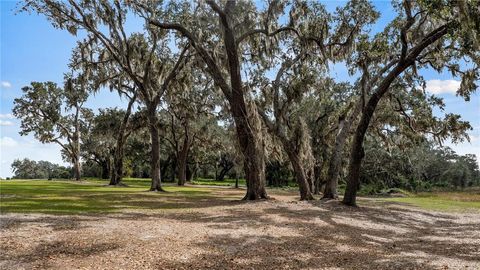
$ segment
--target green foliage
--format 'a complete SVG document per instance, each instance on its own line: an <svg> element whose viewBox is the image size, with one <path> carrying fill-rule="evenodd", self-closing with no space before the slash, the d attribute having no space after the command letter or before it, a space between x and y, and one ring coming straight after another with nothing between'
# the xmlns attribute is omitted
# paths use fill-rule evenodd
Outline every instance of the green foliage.
<svg viewBox="0 0 480 270"><path fill-rule="evenodd" d="M88 123L93 114L91 110L82 107L88 96L84 88L78 84L77 78L74 79L70 76L66 76L66 81L64 89L60 88L53 82L32 82L30 86L26 86L22 88L23 96L14 100L13 114L22 121L20 135L27 135L33 133L34 137L43 143L56 143L62 147L62 154L66 160L78 164L79 162L81 134L85 134L88 129Z"/></svg>
<svg viewBox="0 0 480 270"><path fill-rule="evenodd" d="M15 159L11 166L14 173L13 179L61 179L70 178L72 173L70 168L51 163L47 161L36 161L25 158L24 160Z"/></svg>
<svg viewBox="0 0 480 270"><path fill-rule="evenodd" d="M361 173L361 177L364 184L359 191L363 194L374 194L379 193L382 189L395 188L402 188L411 191L418 192L431 190L434 187L439 187L462 188L480 185L480 172L475 155L470 155L460 156L456 154L448 147L437 147L430 143L426 142L418 144L410 144L408 148L404 149L393 146L386 146L379 142L374 142L370 137L365 145L366 155Z"/></svg>

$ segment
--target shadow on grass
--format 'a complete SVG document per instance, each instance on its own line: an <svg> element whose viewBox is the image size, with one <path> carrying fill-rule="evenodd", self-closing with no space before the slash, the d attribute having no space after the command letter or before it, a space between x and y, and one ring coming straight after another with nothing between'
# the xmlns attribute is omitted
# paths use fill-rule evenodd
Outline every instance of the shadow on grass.
<svg viewBox="0 0 480 270"><path fill-rule="evenodd" d="M1 213L18 212L23 213L68 214L112 213L124 210L143 209L153 210L195 208L207 207L217 204L227 204L232 200L241 199L240 195L233 193L218 194L216 188L164 186L167 192L148 192L146 187L106 187L99 183L80 182L40 181L2 181L0 185L1 203Z"/></svg>

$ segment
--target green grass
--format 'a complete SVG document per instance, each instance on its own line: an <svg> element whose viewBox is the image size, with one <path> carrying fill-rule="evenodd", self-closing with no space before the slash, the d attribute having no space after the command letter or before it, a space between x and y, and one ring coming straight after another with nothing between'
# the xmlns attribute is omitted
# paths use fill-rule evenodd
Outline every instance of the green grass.
<svg viewBox="0 0 480 270"><path fill-rule="evenodd" d="M449 192L437 192L421 193L407 197L385 198L381 200L408 204L419 207L424 209L431 210L450 212L480 211L480 190L470 189L472 190Z"/></svg>
<svg viewBox="0 0 480 270"><path fill-rule="evenodd" d="M95 179L91 179L79 182L69 181L25 180L0 180L0 209L2 213L12 212L62 214L97 213L106 213L132 209L169 209L192 208L198 207L198 201L209 201L214 197L218 199L233 199L221 197L217 194L212 194L212 189L200 187L190 187L164 186L167 193L159 192L147 192L150 184L150 179L127 179L123 182L129 187L106 187L107 182Z"/></svg>
<svg viewBox="0 0 480 270"><path fill-rule="evenodd" d="M230 179L226 178L222 181L218 181L211 179L198 178L193 181L192 180L192 184L197 185L202 185L221 186L235 186L235 179ZM239 186L246 186L246 182L245 179L239 179Z"/></svg>
<svg viewBox="0 0 480 270"><path fill-rule="evenodd" d="M167 193L157 192L147 192L150 185L150 179L139 179L127 178L123 180L127 187L109 187L106 180L90 179L81 182L69 181L25 180L0 180L0 213L12 212L29 213L65 214L108 213L123 211L194 209L200 207L207 207L220 200L235 200L240 199L242 195L231 195L227 193L220 193L213 188L200 186L196 187L179 187L173 184L165 186ZM412 194L405 197L383 198L377 198L373 200L408 204L429 210L453 212L480 211L480 189L472 189L460 192L448 192L440 191L428 193ZM281 189L274 189L273 197L283 190L289 194L297 194L297 190L293 188L285 188ZM235 184L233 179L227 179L223 182L213 181L216 184L221 183L227 185ZM199 183L211 186L212 180L200 179ZM240 185L245 185L245 180L241 180Z"/></svg>

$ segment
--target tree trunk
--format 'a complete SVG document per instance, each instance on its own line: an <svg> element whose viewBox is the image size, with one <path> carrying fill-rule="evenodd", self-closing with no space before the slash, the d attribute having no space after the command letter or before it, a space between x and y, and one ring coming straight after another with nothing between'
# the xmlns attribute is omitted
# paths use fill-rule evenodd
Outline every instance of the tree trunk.
<svg viewBox="0 0 480 270"><path fill-rule="evenodd" d="M226 17L220 16L220 21L223 26L223 39L227 56L230 79L231 93L226 93L230 105L231 111L235 124L237 136L242 154L244 158L244 168L247 185L247 192L243 199L250 200L266 199L268 198L265 186L265 165L263 143L263 139L260 133L261 124L254 106L247 106L244 89L241 76L241 67L238 54L237 42L235 37L234 22L230 20L230 16L235 6L235 2L230 1L226 3L225 9Z"/></svg>
<svg viewBox="0 0 480 270"><path fill-rule="evenodd" d="M246 141L253 142L250 144L247 142L247 145L243 152L244 154L244 169L246 178L247 186L247 192L243 200L249 200L268 199L267 193L265 187L265 164L264 159L263 150L259 150L253 138Z"/></svg>
<svg viewBox="0 0 480 270"><path fill-rule="evenodd" d="M131 113L133 105L136 100L137 94L135 93L130 99L120 127L119 132L116 139L116 146L114 150L114 155L113 168L109 185L120 185L123 177L123 165L124 149L124 145L129 135L126 130Z"/></svg>
<svg viewBox="0 0 480 270"><path fill-rule="evenodd" d="M265 186L265 165L263 145L263 139L259 131L261 124L255 109L247 107L242 93L234 89L233 96L236 101L230 103L232 115L235 122L237 136L241 152L244 158L244 169L247 186L247 192L243 199L248 200L268 199L268 197ZM252 115L246 115L249 111Z"/></svg>
<svg viewBox="0 0 480 270"><path fill-rule="evenodd" d="M121 150L115 149L113 165L113 168L109 185L120 185L122 180L123 174L123 145L119 146L118 145L116 146L121 148Z"/></svg>
<svg viewBox="0 0 480 270"><path fill-rule="evenodd" d="M239 187L239 176L238 172L235 172L235 188L238 189Z"/></svg>
<svg viewBox="0 0 480 270"><path fill-rule="evenodd" d="M109 162L107 160L103 160L101 163L102 171L101 178L104 179L108 179L110 176L110 169Z"/></svg>
<svg viewBox="0 0 480 270"><path fill-rule="evenodd" d="M300 200L313 200L314 198L311 192L311 189L309 184L307 178L305 171L301 163L299 155L292 148L292 147L285 145L285 149L288 155L290 161L292 165L297 183L299 187L300 195Z"/></svg>
<svg viewBox="0 0 480 270"><path fill-rule="evenodd" d="M225 177L226 174L231 170L233 166L229 166L227 167L222 167L222 169L219 174L217 180L219 181L223 181Z"/></svg>
<svg viewBox="0 0 480 270"><path fill-rule="evenodd" d="M347 184L345 194L342 202L347 205L352 206L356 206L356 195L361 183L359 180L361 164L364 156L363 141L371 120L378 104L383 95L388 91L391 84L399 74L400 74L415 61L411 60L408 62L402 62L395 67L385 78L380 84L376 90L369 99L362 112L361 118L358 124L355 132L351 150L347 180Z"/></svg>
<svg viewBox="0 0 480 270"><path fill-rule="evenodd" d="M320 188L322 179L321 178L322 171L323 165L326 162L323 162L322 165L315 165L314 168L314 194L319 195L320 193Z"/></svg>
<svg viewBox="0 0 480 270"><path fill-rule="evenodd" d="M170 173L168 176L167 173L169 172L165 171L164 180L166 182L175 182L177 171L177 165L178 163L176 158L173 158L171 164L170 169Z"/></svg>
<svg viewBox="0 0 480 270"><path fill-rule="evenodd" d="M350 132L352 124L356 117L361 111L362 107L362 103L360 99L355 105L354 109L350 115L345 120L345 116L340 117L339 122L339 131L335 139L335 144L331 154L330 161L327 174L327 178L324 193L322 199L337 199L338 197L337 191L338 183L339 172L341 168L342 160L347 137Z"/></svg>
<svg viewBox="0 0 480 270"><path fill-rule="evenodd" d="M314 192L315 186L314 179L312 175L312 171L308 171L310 172L305 172L308 185L309 185L309 188L313 195L313 190Z"/></svg>
<svg viewBox="0 0 480 270"><path fill-rule="evenodd" d="M177 158L178 156L177 163L177 169L178 185L183 187L186 181L187 161L188 157L189 143L188 137L185 137L181 151L178 153Z"/></svg>
<svg viewBox="0 0 480 270"><path fill-rule="evenodd" d="M152 179L150 191L164 191L161 185L160 157L160 149L159 132L157 124L156 113L156 108L149 108L149 120L151 143L151 177Z"/></svg>
<svg viewBox="0 0 480 270"><path fill-rule="evenodd" d="M169 166L173 166L173 163L172 158L175 158L175 154L169 154L167 160L166 160L163 162L161 162L161 172L167 172L167 171L169 167ZM164 176L165 178L165 175Z"/></svg>
<svg viewBox="0 0 480 270"><path fill-rule="evenodd" d="M74 178L76 181L80 181L81 179L81 171L80 156L77 154L75 158L73 159L74 167L73 165L74 173Z"/></svg>

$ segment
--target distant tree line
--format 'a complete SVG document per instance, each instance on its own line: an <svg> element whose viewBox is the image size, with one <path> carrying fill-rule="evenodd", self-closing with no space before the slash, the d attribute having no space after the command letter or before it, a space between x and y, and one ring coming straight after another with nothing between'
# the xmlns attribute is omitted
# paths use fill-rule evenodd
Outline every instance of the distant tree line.
<svg viewBox="0 0 480 270"><path fill-rule="evenodd" d="M379 194L393 188L399 188L414 192L431 190L433 188L448 188L461 189L473 186L480 186L480 171L476 156L471 154L458 155L450 147L440 147L426 141L402 150L397 147L385 147L369 138L366 144L367 155L361 171L361 179L364 184L361 190L362 194ZM191 160L187 160L187 169L186 180L191 181L199 177L212 180L223 181L226 177L230 178L243 177L235 168L235 161L228 157L229 152L224 150L219 156L206 156L203 163L196 163ZM34 161L27 159L13 161L12 166L14 173L13 179L67 179L73 177L73 168L62 166L45 161ZM135 147L138 142L132 136L126 143L127 152L123 166L124 177L149 178L150 168L145 163L148 154ZM272 187L295 186L296 182L291 168L278 160L272 159L267 162L266 173L267 185ZM112 173L113 154L105 157L94 159L87 159L82 163L83 177L90 177L108 179ZM174 182L178 180L177 166L172 158L161 159L161 167L165 170L164 182ZM346 183L340 180L340 188L344 189ZM85 157L90 153L82 152ZM107 162L101 162L104 158ZM382 166L378 165L383 162Z"/></svg>
<svg viewBox="0 0 480 270"><path fill-rule="evenodd" d="M463 155L458 155L450 147L439 147L427 142L402 150L396 147L388 148L367 139L366 150L367 154L361 172L361 179L364 184L362 188L363 193L370 194L375 194L393 188L401 188L410 191L428 191L435 187L461 189L473 186L480 186L480 172L478 162L476 156L471 154Z"/></svg>
<svg viewBox="0 0 480 270"><path fill-rule="evenodd" d="M67 179L73 177L73 171L71 167L67 167L56 164L46 161L36 161L26 158L22 160L17 159L10 165L14 174L13 178L16 179Z"/></svg>

